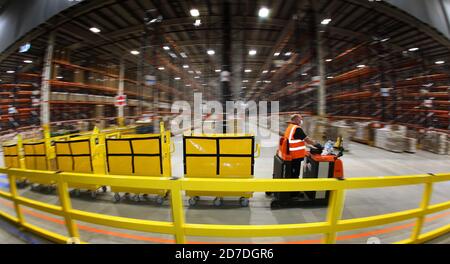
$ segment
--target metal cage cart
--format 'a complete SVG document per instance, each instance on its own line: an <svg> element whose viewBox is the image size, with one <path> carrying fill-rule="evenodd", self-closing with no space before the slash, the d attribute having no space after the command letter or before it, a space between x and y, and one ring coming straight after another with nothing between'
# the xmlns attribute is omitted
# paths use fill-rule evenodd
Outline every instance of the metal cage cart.
<svg viewBox="0 0 450 264"><path fill-rule="evenodd" d="M255 145L255 137L252 135L197 135L189 136L185 135L183 139L184 151L184 173L186 178L221 178L230 180L248 178L254 178L255 148L259 153L259 145ZM253 193L245 192L186 192L186 195L190 197L189 202L189 206L195 206L202 196L207 197L215 197L214 205L220 208L224 203L224 197L240 197L240 205L246 208L249 204L249 199L253 197Z"/></svg>

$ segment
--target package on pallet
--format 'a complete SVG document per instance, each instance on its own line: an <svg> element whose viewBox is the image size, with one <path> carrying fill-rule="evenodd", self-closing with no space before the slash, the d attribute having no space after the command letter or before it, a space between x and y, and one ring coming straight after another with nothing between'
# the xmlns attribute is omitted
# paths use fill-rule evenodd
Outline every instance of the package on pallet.
<svg viewBox="0 0 450 264"><path fill-rule="evenodd" d="M50 95L50 100L53 101L59 101L58 96L59 98L59 93L57 92L52 92Z"/></svg>
<svg viewBox="0 0 450 264"><path fill-rule="evenodd" d="M86 98L88 102L92 102L95 101L95 97L92 95L87 95L87 97Z"/></svg>
<svg viewBox="0 0 450 264"><path fill-rule="evenodd" d="M417 152L417 148L418 140L415 138L410 138L406 137L405 140L405 152L410 153L415 153Z"/></svg>
<svg viewBox="0 0 450 264"><path fill-rule="evenodd" d="M76 130L78 130L82 132L84 131L88 131L89 129L89 122L85 121L80 121L78 122L77 122L76 126Z"/></svg>
<svg viewBox="0 0 450 264"><path fill-rule="evenodd" d="M354 122L355 130L353 137L353 140L357 141L362 142L368 143L370 138L370 122Z"/></svg>
<svg viewBox="0 0 450 264"><path fill-rule="evenodd" d="M405 148L405 138L403 137L393 137L395 138L390 138L385 144L384 150L385 149L392 152L400 153L404 152Z"/></svg>
<svg viewBox="0 0 450 264"><path fill-rule="evenodd" d="M444 133L433 131L427 131L422 141L422 150L429 151L440 155L444 155L448 153L448 137L446 133Z"/></svg>

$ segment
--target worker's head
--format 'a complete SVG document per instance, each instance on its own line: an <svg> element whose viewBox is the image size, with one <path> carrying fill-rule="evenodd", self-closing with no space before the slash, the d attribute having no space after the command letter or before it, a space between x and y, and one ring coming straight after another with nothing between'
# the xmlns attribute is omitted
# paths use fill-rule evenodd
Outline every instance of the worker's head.
<svg viewBox="0 0 450 264"><path fill-rule="evenodd" d="M291 121L292 123L300 126L303 125L303 118L300 114L296 114L291 117Z"/></svg>

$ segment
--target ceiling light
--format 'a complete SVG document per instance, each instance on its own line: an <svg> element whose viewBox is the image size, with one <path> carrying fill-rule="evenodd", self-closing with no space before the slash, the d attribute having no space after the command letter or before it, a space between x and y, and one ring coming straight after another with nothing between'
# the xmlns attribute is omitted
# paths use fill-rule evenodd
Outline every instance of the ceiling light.
<svg viewBox="0 0 450 264"><path fill-rule="evenodd" d="M280 57L280 53L278 52L273 54L275 55L274 56L278 57L279 55Z"/></svg>
<svg viewBox="0 0 450 264"><path fill-rule="evenodd" d="M391 39L389 38L384 38L386 39L382 39L381 42L385 42Z"/></svg>
<svg viewBox="0 0 450 264"><path fill-rule="evenodd" d="M24 63L30 64L34 62L31 60L24 60Z"/></svg>
<svg viewBox="0 0 450 264"><path fill-rule="evenodd" d="M266 74L270 71L266 70L261 73Z"/></svg>
<svg viewBox="0 0 450 264"><path fill-rule="evenodd" d="M436 65L440 65L445 63L445 61L436 61L435 63Z"/></svg>
<svg viewBox="0 0 450 264"><path fill-rule="evenodd" d="M130 52L132 55L138 55L141 53L139 51L135 50L134 50Z"/></svg>
<svg viewBox="0 0 450 264"><path fill-rule="evenodd" d="M329 77L326 78L328 79L334 79L334 77L333 76L329 76Z"/></svg>
<svg viewBox="0 0 450 264"><path fill-rule="evenodd" d="M214 71L217 73L220 73L222 71L218 69Z"/></svg>
<svg viewBox="0 0 450 264"><path fill-rule="evenodd" d="M203 73L200 71L196 71L197 74L201 75Z"/></svg>
<svg viewBox="0 0 450 264"><path fill-rule="evenodd" d="M91 27L90 30L92 32L97 34L101 32L101 30L100 29L95 27Z"/></svg>
<svg viewBox="0 0 450 264"><path fill-rule="evenodd" d="M191 9L190 12L191 16L196 17L200 16L200 13L198 9Z"/></svg>
<svg viewBox="0 0 450 264"><path fill-rule="evenodd" d="M61 76L58 76L55 78L59 79L63 79L65 77Z"/></svg>
<svg viewBox="0 0 450 264"><path fill-rule="evenodd" d="M183 65L184 70L185 69L188 69L189 67L189 65Z"/></svg>
<svg viewBox="0 0 450 264"><path fill-rule="evenodd" d="M160 67L157 69L161 71L165 70L165 67Z"/></svg>
<svg viewBox="0 0 450 264"><path fill-rule="evenodd" d="M215 55L215 51L213 50L209 50L208 49L207 54L211 56L214 55Z"/></svg>
<svg viewBox="0 0 450 264"><path fill-rule="evenodd" d="M249 55L254 56L258 53L257 52L256 50L250 50L249 53Z"/></svg>
<svg viewBox="0 0 450 264"><path fill-rule="evenodd" d="M191 70L187 72L190 74L194 74L194 71Z"/></svg>
<svg viewBox="0 0 450 264"><path fill-rule="evenodd" d="M272 82L267 80L263 82L267 83L265 84L270 84Z"/></svg>
<svg viewBox="0 0 450 264"><path fill-rule="evenodd" d="M412 78L408 78L404 80L411 81L412 79Z"/></svg>
<svg viewBox="0 0 450 264"><path fill-rule="evenodd" d="M334 60L331 59L326 59L326 62L330 62Z"/></svg>
<svg viewBox="0 0 450 264"><path fill-rule="evenodd" d="M166 46L164 46L163 49L167 51L170 50L170 47Z"/></svg>
<svg viewBox="0 0 450 264"><path fill-rule="evenodd" d="M195 76L194 79L200 79L200 76Z"/></svg>
<svg viewBox="0 0 450 264"><path fill-rule="evenodd" d="M266 7L262 7L261 9L260 7L259 14L258 12L259 17L263 18L267 18L269 16L270 12L270 10Z"/></svg>
<svg viewBox="0 0 450 264"><path fill-rule="evenodd" d="M248 83L250 81L246 80L243 80L243 83Z"/></svg>
<svg viewBox="0 0 450 264"><path fill-rule="evenodd" d="M200 25L202 24L200 19L197 19L194 24L195 28L196 27L202 26Z"/></svg>
<svg viewBox="0 0 450 264"><path fill-rule="evenodd" d="M181 78L179 77L175 77L174 80L181 80Z"/></svg>
<svg viewBox="0 0 450 264"><path fill-rule="evenodd" d="M367 66L365 65L358 65L357 68L365 68Z"/></svg>
<svg viewBox="0 0 450 264"><path fill-rule="evenodd" d="M16 72L12 70L11 70L10 70L5 73L12 74Z"/></svg>
<svg viewBox="0 0 450 264"><path fill-rule="evenodd" d="M171 52L168 54L173 58L177 58L177 55L175 53Z"/></svg>
<svg viewBox="0 0 450 264"><path fill-rule="evenodd" d="M191 85L189 84L187 84L186 87L191 87Z"/></svg>
<svg viewBox="0 0 450 264"><path fill-rule="evenodd" d="M184 58L188 58L189 57L185 54L187 53L182 52L181 51L180 56Z"/></svg>
<svg viewBox="0 0 450 264"><path fill-rule="evenodd" d="M420 49L416 47L414 48L410 48L409 51L412 52L417 51Z"/></svg>
<svg viewBox="0 0 450 264"><path fill-rule="evenodd" d="M332 20L333 19L327 18L323 20L322 20L321 24L324 25L328 25Z"/></svg>
<svg viewBox="0 0 450 264"><path fill-rule="evenodd" d="M285 53L285 56L291 56L292 54L292 52L289 52Z"/></svg>
<svg viewBox="0 0 450 264"><path fill-rule="evenodd" d="M251 73L253 71L251 69L247 69L246 68L245 73Z"/></svg>
<svg viewBox="0 0 450 264"><path fill-rule="evenodd" d="M302 73L302 76L307 76L309 74L305 73Z"/></svg>

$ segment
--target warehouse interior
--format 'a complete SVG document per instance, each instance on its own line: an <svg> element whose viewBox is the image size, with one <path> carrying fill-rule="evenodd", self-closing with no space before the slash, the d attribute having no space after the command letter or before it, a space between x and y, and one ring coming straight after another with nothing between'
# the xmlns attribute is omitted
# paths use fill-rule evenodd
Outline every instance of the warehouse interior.
<svg viewBox="0 0 450 264"><path fill-rule="evenodd" d="M259 120L257 133L234 124L232 133L236 140L244 140L242 134L253 134L251 179L270 180L274 177L274 154L293 114L302 114L304 121L302 128L309 137L322 144L343 140L342 157L345 179L379 179L390 176L400 178L415 175L443 177L432 184L412 185L396 183L382 188L357 188L346 190L340 221L349 226L359 218L376 222L376 216L391 214L389 219L379 225L360 225L353 230L336 231L331 241L340 244L365 244L374 239L384 244L407 240L418 231L433 233L425 243L450 244L450 139L450 85L450 2L443 0L430 1L286 0L275 1L261 0L102 0L69 1L53 6L46 2L25 4L20 1L0 0L0 36L7 36L0 43L0 157L0 211L12 215L19 213L30 224L63 237L73 237L86 243L155 244L191 243L296 244L322 244L322 232L296 232L301 235L241 237L237 235L226 236L226 228L211 237L195 229L207 225L257 226L276 225L314 224L330 221L330 208L319 205L290 208L272 208L273 197L263 192L255 192L247 199L204 197L197 201L187 192L181 196L184 220L194 231L183 240L166 233L130 229L113 221L102 225L88 220L96 216L109 216L150 221L175 222L172 195L165 197L141 195L112 187L100 191L70 186L70 203L74 210L93 213L76 220L76 232L68 226L66 217L52 213L62 202L58 185L28 182L16 184L6 171L14 168L8 159L21 153L11 154L9 147L44 140L47 151L59 143L51 139L68 135L90 136L91 144L102 145L93 139L100 133L156 134L171 143L159 145L170 161L161 165L162 176L180 179L191 177L186 164L193 159L186 144L197 145L185 133L210 123L224 130L236 122L234 114L193 113L194 122L185 131L174 126L173 121L181 114L172 107L180 100L194 106L197 93L206 101L217 101L224 106L229 102L278 102L279 110L269 112L268 117L278 116L269 123ZM20 230L5 217L0 217L0 243L55 243L47 233ZM8 191L24 198L20 207L7 196ZM414 210L418 207L431 213L423 218ZM111 173L114 166L106 152L107 170ZM407 212L417 218L392 214L401 211ZM91 172L97 176L97 164L91 163ZM43 171L27 168L25 148L23 169ZM45 211L41 202L53 206ZM203 174L200 161L196 173ZM31 19L33 12L44 12ZM117 198L117 193L132 194ZM219 175L202 175L208 179ZM222 166L234 166L231 161ZM118 159L118 167L125 165ZM237 150L239 144L230 144Z"/></svg>

